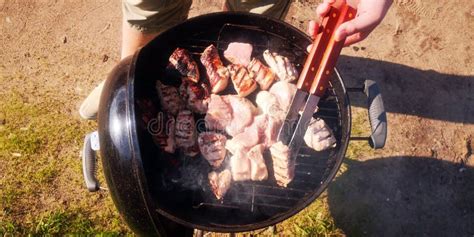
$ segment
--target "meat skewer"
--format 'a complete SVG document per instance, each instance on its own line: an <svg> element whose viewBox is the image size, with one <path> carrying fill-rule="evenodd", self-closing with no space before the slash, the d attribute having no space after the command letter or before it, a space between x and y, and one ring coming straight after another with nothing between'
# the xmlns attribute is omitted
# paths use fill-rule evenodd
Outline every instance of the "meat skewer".
<svg viewBox="0 0 474 237"><path fill-rule="evenodd" d="M203 156L209 163L214 169L220 167L224 160L227 152L225 146L227 138L222 134L217 133L213 132L204 132L199 134L198 138L198 142L200 151Z"/></svg>
<svg viewBox="0 0 474 237"><path fill-rule="evenodd" d="M257 84L256 83L252 78L246 68L240 65L232 64L228 66L228 67L233 84L235 89L240 97L245 97L251 93L257 88Z"/></svg>
<svg viewBox="0 0 474 237"><path fill-rule="evenodd" d="M219 200L223 198L229 189L231 184L232 176L231 172L227 169L226 169L219 173L214 171L213 171L208 174L209 183L212 191L216 197Z"/></svg>
<svg viewBox="0 0 474 237"><path fill-rule="evenodd" d="M290 155L291 155L289 148L281 142L273 144L270 148L271 156L272 156L273 164L274 175L278 185L285 187L293 180L295 173L295 162L291 159Z"/></svg>
<svg viewBox="0 0 474 237"><path fill-rule="evenodd" d="M253 58L253 60L249 63L248 68L249 72L253 73L255 81L257 82L262 90L268 90L268 89L271 85L275 79L276 75L267 67L259 60L255 58Z"/></svg>
<svg viewBox="0 0 474 237"><path fill-rule="evenodd" d="M219 57L217 49L214 45L209 45L204 51L201 56L200 60L205 67L207 74L211 87L211 92L216 93L220 92L226 88L228 84L230 74L227 68L223 64Z"/></svg>
<svg viewBox="0 0 474 237"><path fill-rule="evenodd" d="M186 77L186 79L191 81L195 83L199 82L200 76L198 66L197 64L186 49L178 48L171 54L169 58L169 62L179 71L182 76Z"/></svg>

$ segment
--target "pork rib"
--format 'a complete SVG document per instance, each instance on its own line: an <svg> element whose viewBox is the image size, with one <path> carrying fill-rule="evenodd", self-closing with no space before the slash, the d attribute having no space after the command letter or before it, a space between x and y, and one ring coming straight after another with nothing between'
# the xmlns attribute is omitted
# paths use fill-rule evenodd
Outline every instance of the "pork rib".
<svg viewBox="0 0 474 237"><path fill-rule="evenodd" d="M197 64L191 56L191 55L186 49L178 48L170 55L169 60L169 62L179 71L181 75L186 77L189 80L195 83L199 82L200 76L198 66Z"/></svg>
<svg viewBox="0 0 474 237"><path fill-rule="evenodd" d="M226 88L228 84L230 74L227 68L225 67L220 59L217 48L212 44L206 48L202 54L200 60L205 67L210 84L212 93L216 93L220 92Z"/></svg>

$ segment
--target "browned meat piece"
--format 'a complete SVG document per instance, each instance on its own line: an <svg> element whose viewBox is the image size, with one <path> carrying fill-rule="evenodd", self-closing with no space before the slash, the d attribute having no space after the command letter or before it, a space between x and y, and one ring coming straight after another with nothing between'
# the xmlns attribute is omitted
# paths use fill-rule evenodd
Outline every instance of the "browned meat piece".
<svg viewBox="0 0 474 237"><path fill-rule="evenodd" d="M187 106L192 112L203 114L207 112L209 102L210 98L209 90L207 85L203 83L202 84L198 84L184 80L183 80L181 85L179 89L179 93L182 99L186 101Z"/></svg>
<svg viewBox="0 0 474 237"><path fill-rule="evenodd" d="M265 50L263 54L264 59L271 69L277 75L279 80L284 81L290 82L297 79L298 77L298 73L296 69L293 64L290 63L289 59L276 53L272 53L268 50Z"/></svg>
<svg viewBox="0 0 474 237"><path fill-rule="evenodd" d="M322 151L332 147L336 147L336 140L331 130L327 125L322 119L315 119L313 118L310 123L306 132L304 136L305 143L310 147L317 151Z"/></svg>
<svg viewBox="0 0 474 237"><path fill-rule="evenodd" d="M243 181L250 180L251 178L251 168L249 159L241 152L239 152L235 154L230 158L230 164L232 175L234 181Z"/></svg>
<svg viewBox="0 0 474 237"><path fill-rule="evenodd" d="M232 81L235 89L240 97L244 97L248 95L254 91L257 87L257 86L256 82L252 79L248 72L246 68L242 66L234 64L232 64L228 66Z"/></svg>
<svg viewBox="0 0 474 237"><path fill-rule="evenodd" d="M219 173L214 171L209 173L208 176L209 182L212 190L217 199L222 199L225 195L226 193L229 189L231 185L232 176L231 172L227 169L226 169Z"/></svg>
<svg viewBox="0 0 474 237"><path fill-rule="evenodd" d="M270 148L270 150L273 162L274 175L278 185L285 187L293 180L295 173L295 163L290 156L291 154L289 148L281 142L273 144Z"/></svg>
<svg viewBox="0 0 474 237"><path fill-rule="evenodd" d="M248 66L249 73L250 72L254 74L253 78L255 79L255 80L259 85L262 90L268 90L268 89L271 85L275 79L275 74L259 60L255 58L253 58L253 59Z"/></svg>
<svg viewBox="0 0 474 237"><path fill-rule="evenodd" d="M232 119L230 123L226 126L225 130L230 136L234 136L244 131L245 127L246 127L252 123L254 116L258 113L258 109L252 104L252 102L245 98L240 97L235 95L229 95L221 97L232 107Z"/></svg>
<svg viewBox="0 0 474 237"><path fill-rule="evenodd" d="M194 60L186 49L177 48L171 55L169 58L169 62L180 72L182 76L184 76L189 80L195 83L199 82L199 71L197 63Z"/></svg>
<svg viewBox="0 0 474 237"><path fill-rule="evenodd" d="M206 68L207 74L211 87L211 93L217 93L223 90L227 87L230 75L228 70L223 64L219 57L217 49L214 45L211 45L206 48L202 54L200 59L202 63Z"/></svg>
<svg viewBox="0 0 474 237"><path fill-rule="evenodd" d="M171 153L175 153L175 119L171 116L167 116L169 115L159 112L156 117L156 120L151 120L148 124L148 129L152 136L154 143L166 152Z"/></svg>
<svg viewBox="0 0 474 237"><path fill-rule="evenodd" d="M224 57L232 63L235 64L241 65L245 67L249 64L250 61L253 48L251 44L235 42L233 42L229 44L227 48L224 52Z"/></svg>
<svg viewBox="0 0 474 237"><path fill-rule="evenodd" d="M195 152L196 142L197 139L196 132L194 117L192 112L188 110L180 110L176 118L175 131L175 138L176 146L180 148L184 148L185 152L191 154L195 153Z"/></svg>
<svg viewBox="0 0 474 237"><path fill-rule="evenodd" d="M170 113L171 115L175 115L179 112L178 111L184 108L184 103L180 96L179 97L178 91L175 87L166 85L161 82L162 81L157 80L156 83L156 88L158 95L160 99L160 103L163 111Z"/></svg>
<svg viewBox="0 0 474 237"><path fill-rule="evenodd" d="M199 134L198 138L198 142L200 151L203 156L209 163L214 169L220 167L226 156L226 152L225 146L227 138L222 134L217 133L213 132L204 132Z"/></svg>
<svg viewBox="0 0 474 237"><path fill-rule="evenodd" d="M216 129L217 130L224 130L227 125L232 121L232 109L226 101L222 99L223 97L217 95L211 94L207 112L205 117L206 127L212 130Z"/></svg>
<svg viewBox="0 0 474 237"><path fill-rule="evenodd" d="M247 154L247 156L250 162L250 166L251 170L250 175L251 180L256 181L262 181L267 179L268 177L268 171L263 157L264 145L259 144L253 147Z"/></svg>

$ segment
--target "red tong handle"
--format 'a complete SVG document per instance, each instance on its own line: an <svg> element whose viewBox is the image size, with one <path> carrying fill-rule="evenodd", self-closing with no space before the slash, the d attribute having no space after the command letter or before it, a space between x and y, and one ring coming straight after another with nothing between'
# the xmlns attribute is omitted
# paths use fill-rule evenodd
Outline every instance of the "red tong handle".
<svg viewBox="0 0 474 237"><path fill-rule="evenodd" d="M322 31L315 39L297 83L297 88L319 97L323 96L333 69L344 45L345 39L339 41L335 41L335 31L341 24L354 18L357 12L356 10L344 3L338 7L332 6L329 12L321 24Z"/></svg>

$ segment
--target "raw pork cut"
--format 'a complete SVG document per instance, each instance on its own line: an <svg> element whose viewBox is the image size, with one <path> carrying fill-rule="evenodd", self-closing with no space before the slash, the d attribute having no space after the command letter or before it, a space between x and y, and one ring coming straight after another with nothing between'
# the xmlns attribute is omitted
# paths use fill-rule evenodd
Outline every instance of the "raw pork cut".
<svg viewBox="0 0 474 237"><path fill-rule="evenodd" d="M336 146L336 140L333 134L330 129L325 122L321 119L315 119L313 117L304 136L304 140L306 145L317 151L322 151Z"/></svg>
<svg viewBox="0 0 474 237"><path fill-rule="evenodd" d="M217 95L211 94L207 112L205 117L206 127L211 130L224 130L228 124L229 125L232 120L232 108L221 96Z"/></svg>
<svg viewBox="0 0 474 237"><path fill-rule="evenodd" d="M229 44L227 48L224 52L224 57L233 64L237 64L246 67L249 63L251 59L251 56L253 48L251 44L237 42L233 42Z"/></svg>
<svg viewBox="0 0 474 237"><path fill-rule="evenodd" d="M278 53L272 53L268 50L265 50L263 54L264 59L274 73L278 76L279 80L284 81L290 82L298 78L298 73L296 69L292 63L290 62L288 58L277 54Z"/></svg>
<svg viewBox="0 0 474 237"><path fill-rule="evenodd" d="M287 112L295 94L297 89L295 85L291 83L284 81L280 81L272 85L269 91L272 94L276 97L282 110L285 111L285 117Z"/></svg>
<svg viewBox="0 0 474 237"><path fill-rule="evenodd" d="M230 136L234 136L242 132L246 127L252 123L254 117L258 112L257 108L252 104L252 102L245 98L240 97L235 95L228 95L222 97L232 108L232 118L231 122L227 125L225 130Z"/></svg>

